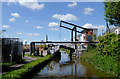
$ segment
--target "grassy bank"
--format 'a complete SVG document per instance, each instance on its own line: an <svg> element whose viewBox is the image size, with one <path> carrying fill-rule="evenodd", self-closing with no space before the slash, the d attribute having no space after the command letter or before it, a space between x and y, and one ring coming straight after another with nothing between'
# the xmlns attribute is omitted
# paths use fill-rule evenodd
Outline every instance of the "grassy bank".
<svg viewBox="0 0 120 79"><path fill-rule="evenodd" d="M2 66L2 71L5 72L3 71L8 71L10 67L11 66L15 64L24 63L22 62L26 61L23 57L21 61L13 62L8 62L0 63L0 66Z"/></svg>
<svg viewBox="0 0 120 79"><path fill-rule="evenodd" d="M42 63L46 61L47 61L53 57L53 55L48 55L44 57L39 58L41 59L37 59L34 61L30 62L26 64L22 67L20 69L8 72L1 77L4 79L8 78L6 79L10 78L14 78L13 79L17 78L21 79L22 78L26 78L24 77L28 75L28 77L32 75L33 74L35 73L33 72L32 71L36 68L40 68L37 66L42 66L43 64Z"/></svg>
<svg viewBox="0 0 120 79"><path fill-rule="evenodd" d="M90 47L90 48L85 54L81 56L81 61L83 61L87 62L92 63L95 67L107 72L109 74L111 74L117 77L120 77L120 36L113 34L108 34L104 36L99 38L99 44L98 42L97 47L94 48Z"/></svg>
<svg viewBox="0 0 120 79"><path fill-rule="evenodd" d="M28 54L25 54L25 56L28 56L34 58L39 57L43 57L40 55L41 56L36 56Z"/></svg>

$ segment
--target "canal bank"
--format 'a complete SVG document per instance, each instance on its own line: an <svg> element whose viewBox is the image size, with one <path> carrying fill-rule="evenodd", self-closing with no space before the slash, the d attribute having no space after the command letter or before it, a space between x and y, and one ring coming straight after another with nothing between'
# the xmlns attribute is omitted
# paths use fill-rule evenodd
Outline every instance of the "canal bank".
<svg viewBox="0 0 120 79"><path fill-rule="evenodd" d="M88 49L87 47L87 52L83 55L81 57L81 61L93 64L95 67L103 71L108 73L109 74L114 75L114 77L119 78L120 78L120 36L113 33L108 33L110 34L107 34L104 36L98 38L99 42L96 47L91 46L89 45Z"/></svg>
<svg viewBox="0 0 120 79"><path fill-rule="evenodd" d="M52 79L56 78L54 79L58 78L56 79L61 78L71 78L69 79L78 78L83 78L81 77L86 78L98 78L102 77L100 78L107 77L111 77L113 76L109 75L106 73L98 69L97 69L91 64L83 62L80 61L80 58L78 58L75 60L70 58L70 57L66 51L61 51L61 58L56 60L55 59L48 63L50 64L47 65L35 75L32 79L49 79L50 77L50 79L54 78Z"/></svg>
<svg viewBox="0 0 120 79"><path fill-rule="evenodd" d="M10 78L14 79L18 78L16 79L22 79L20 78L25 79L30 79L32 77L45 66L52 60L55 59L59 59L61 54L60 53L58 50L57 52L54 52L56 53L52 55L48 55L44 57L42 57L40 58L35 60L35 61L30 62L26 64L22 67L19 69L12 71L5 73L7 74L2 75L2 79L12 79Z"/></svg>

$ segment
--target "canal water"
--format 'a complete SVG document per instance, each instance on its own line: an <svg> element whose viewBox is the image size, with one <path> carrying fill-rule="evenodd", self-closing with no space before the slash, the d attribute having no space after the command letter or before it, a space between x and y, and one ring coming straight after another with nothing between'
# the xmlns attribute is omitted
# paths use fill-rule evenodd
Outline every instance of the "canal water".
<svg viewBox="0 0 120 79"><path fill-rule="evenodd" d="M79 58L75 60L71 59L70 58L66 52L65 51L61 51L61 59L57 60L54 60L52 61L38 73L32 78L35 79L39 79L44 78L42 79L49 78L70 78L70 79L74 78L78 78L82 77L87 78L95 78L97 79L101 77L109 77L111 76L102 71L97 69L92 65L84 62L80 62L80 59Z"/></svg>

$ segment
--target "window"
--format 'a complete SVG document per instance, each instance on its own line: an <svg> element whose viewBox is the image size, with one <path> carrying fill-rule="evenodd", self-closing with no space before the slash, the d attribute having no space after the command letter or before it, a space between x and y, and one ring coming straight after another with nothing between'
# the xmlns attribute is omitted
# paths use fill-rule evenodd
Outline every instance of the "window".
<svg viewBox="0 0 120 79"><path fill-rule="evenodd" d="M116 33L117 35L117 30Z"/></svg>
<svg viewBox="0 0 120 79"><path fill-rule="evenodd" d="M88 34L88 32L85 33Z"/></svg>

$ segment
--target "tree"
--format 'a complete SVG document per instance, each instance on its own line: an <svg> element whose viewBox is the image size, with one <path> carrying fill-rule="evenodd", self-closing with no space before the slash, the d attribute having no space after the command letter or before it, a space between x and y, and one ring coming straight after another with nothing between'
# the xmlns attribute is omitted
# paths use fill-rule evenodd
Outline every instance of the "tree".
<svg viewBox="0 0 120 79"><path fill-rule="evenodd" d="M5 30L0 30L0 37L4 31L5 32L7 31Z"/></svg>
<svg viewBox="0 0 120 79"><path fill-rule="evenodd" d="M104 2L105 8L104 6L105 11L105 15L103 16L105 16L105 20L109 22L110 24L111 25L120 26L120 1L116 2Z"/></svg>

